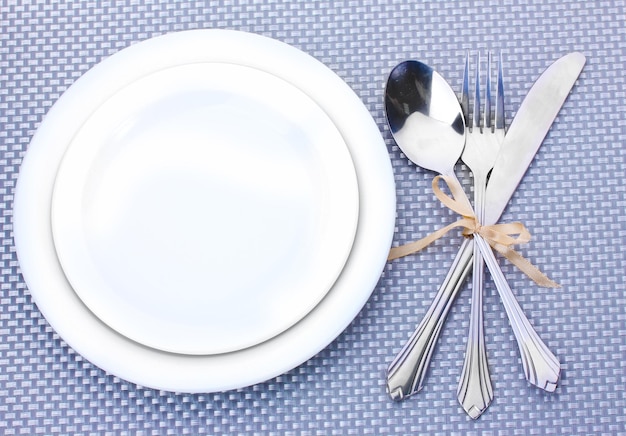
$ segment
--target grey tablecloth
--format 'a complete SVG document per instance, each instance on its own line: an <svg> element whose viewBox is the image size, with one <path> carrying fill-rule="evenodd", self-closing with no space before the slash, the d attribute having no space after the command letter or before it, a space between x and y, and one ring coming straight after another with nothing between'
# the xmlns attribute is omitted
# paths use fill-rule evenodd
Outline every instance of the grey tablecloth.
<svg viewBox="0 0 626 436"><path fill-rule="evenodd" d="M449 1L445 2L387 1L246 1L234 2L149 0L53 2L4 0L0 8L0 149L1 213L0 350L0 434L376 434L626 434L626 310L624 251L621 246L626 236L625 157L626 18L623 1ZM453 218L430 194L431 174L409 164L392 140L384 122L383 93L386 76L395 64L410 57L433 65L458 88L465 51L503 50L509 120L533 81L553 60L570 51L583 51L589 62L503 217L525 222L535 239L520 250L563 286L555 290L538 288L507 262L501 264L520 302L537 331L563 363L562 381L555 394L547 394L528 385L523 376L519 353L497 292L491 282L487 283L485 302L487 347L496 400L480 419L472 422L459 408L455 393L463 357L469 317L469 289L465 289L452 310L435 353L423 392L405 402L393 403L384 392L385 368L424 314L459 244L455 236L444 238L420 254L388 264L369 302L347 330L317 356L282 376L248 388L219 394L189 395L157 391L133 385L101 370L69 348L42 317L21 276L12 238L12 199L21 161L30 140L49 108L78 77L104 58L136 42L164 33L197 28L227 28L254 32L289 43L324 62L352 87L370 111L385 138L397 182L397 243L414 240ZM465 168L459 167L464 181L471 181Z"/></svg>

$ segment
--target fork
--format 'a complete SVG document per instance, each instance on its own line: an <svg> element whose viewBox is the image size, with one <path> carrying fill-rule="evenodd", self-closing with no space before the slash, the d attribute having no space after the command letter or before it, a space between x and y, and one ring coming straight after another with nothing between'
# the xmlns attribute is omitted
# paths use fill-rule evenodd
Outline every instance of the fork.
<svg viewBox="0 0 626 436"><path fill-rule="evenodd" d="M484 200L488 175L493 167L504 136L504 101L502 76L502 58L501 53L499 59L495 105L494 128L492 130L491 117L491 52L487 56L487 66L483 123L481 128L480 119L481 96L480 91L480 54L477 55L473 107L471 124L469 113L469 52L466 57L461 97L461 105L466 124L466 144L461 158L473 174L474 188L474 211L479 222L484 222ZM484 282L484 268L483 257L475 239L474 241L470 322L464 363L457 391L457 398L462 407L471 418L476 419L487 409L493 399L493 390L490 378L485 345L483 322L482 297Z"/></svg>
<svg viewBox="0 0 626 436"><path fill-rule="evenodd" d="M552 393L556 388L560 373L560 363L540 338L524 314L499 266L489 245L480 235L474 235L474 257L483 256L498 290L519 348L526 378L531 384ZM458 391L458 397L465 410L471 417L476 418L485 410L492 398L485 353L482 326L482 300L479 281L478 286L472 294L472 306L470 325L470 336L466 358ZM490 128L483 129L483 133L475 132L479 128L476 122L478 111L476 102L472 131L466 143L468 154L462 156L469 168L476 167L475 182L479 179L477 189L478 219L484 218L482 198L480 192L486 185L486 177L493 164L487 156L497 154L497 143L501 142L504 136L504 114L498 115L503 109L503 99L500 79L496 107L496 126L492 133ZM487 103L488 113L485 118L490 120L490 103ZM476 101L479 97L477 85ZM490 225L494 223L487 222L482 224ZM473 142L474 137L480 139ZM490 145L492 141L496 146Z"/></svg>

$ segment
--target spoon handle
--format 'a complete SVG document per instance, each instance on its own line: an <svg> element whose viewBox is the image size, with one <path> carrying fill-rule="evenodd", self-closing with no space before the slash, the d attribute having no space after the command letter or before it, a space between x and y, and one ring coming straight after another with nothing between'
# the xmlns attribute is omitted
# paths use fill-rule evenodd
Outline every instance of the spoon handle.
<svg viewBox="0 0 626 436"><path fill-rule="evenodd" d="M399 401L418 392L422 387L424 378L437 341L450 308L458 293L464 280L472 269L473 245L471 240L465 239L461 246L445 279L434 298L431 305L418 327L389 366L387 372L387 392L393 400Z"/></svg>
<svg viewBox="0 0 626 436"><path fill-rule="evenodd" d="M474 239L483 255L501 298L517 341L526 378L530 383L548 392L555 392L560 374L560 363L540 338L528 320L512 292L500 268L488 243L481 237L476 235Z"/></svg>

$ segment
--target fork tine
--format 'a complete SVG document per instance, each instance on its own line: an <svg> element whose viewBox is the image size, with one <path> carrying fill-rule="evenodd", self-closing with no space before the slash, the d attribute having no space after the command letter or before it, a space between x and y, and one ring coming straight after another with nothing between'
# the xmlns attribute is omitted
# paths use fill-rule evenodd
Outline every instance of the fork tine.
<svg viewBox="0 0 626 436"><path fill-rule="evenodd" d="M492 112L491 107L491 54L490 50L487 54L487 62L486 81L484 111L484 118L483 125L485 129L491 129L492 124L491 123Z"/></svg>
<svg viewBox="0 0 626 436"><path fill-rule="evenodd" d="M465 121L466 127L470 125L469 114L469 50L466 54L464 71L462 84L461 97L460 102L462 111Z"/></svg>
<svg viewBox="0 0 626 436"><path fill-rule="evenodd" d="M502 50L499 53L498 69L497 82L496 98L495 117L495 130L505 130L505 121L504 98L503 78L502 59Z"/></svg>
<svg viewBox="0 0 626 436"><path fill-rule="evenodd" d="M472 128L480 128L480 53L478 53L476 63L475 86L474 98L473 105Z"/></svg>

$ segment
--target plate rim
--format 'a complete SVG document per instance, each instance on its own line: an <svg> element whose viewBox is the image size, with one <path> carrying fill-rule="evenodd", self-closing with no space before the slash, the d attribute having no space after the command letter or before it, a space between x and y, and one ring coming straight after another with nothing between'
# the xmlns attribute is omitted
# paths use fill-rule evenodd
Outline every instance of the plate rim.
<svg viewBox="0 0 626 436"><path fill-rule="evenodd" d="M90 362L111 374L141 386L175 392L198 393L220 392L252 385L274 378L304 363L325 348L343 332L367 303L381 276L395 229L395 187L390 158L378 127L366 107L350 86L322 62L293 46L258 34L226 29L200 29L169 33L140 42L121 50L92 68L72 84L50 109L32 139L22 162L14 196L13 233L20 270L35 303L47 321L68 345ZM215 356L187 356L153 350L131 341L112 330L89 312L73 291L69 292L51 242L49 211L52 186L41 186L41 180L53 180L58 166L50 163L63 152L71 133L71 125L76 125L113 90L145 71L152 71L165 61L170 65L192 62L208 58L258 67L278 76L304 91L326 112L342 134L353 158L359 186L359 221L352 251L341 275L331 290L315 309L293 327L266 342L247 349ZM112 347L115 356L124 355L126 359L111 358ZM88 327L77 329L76 324Z"/></svg>

